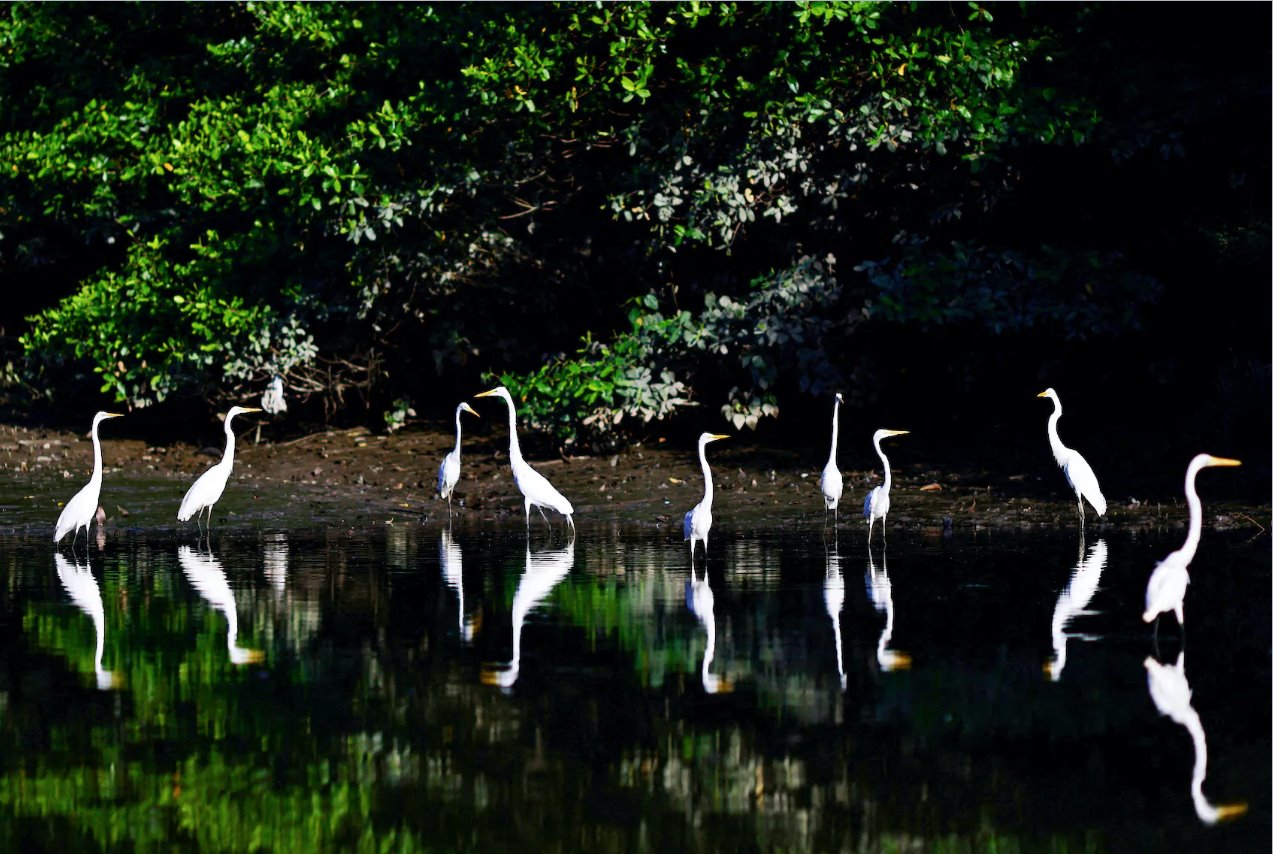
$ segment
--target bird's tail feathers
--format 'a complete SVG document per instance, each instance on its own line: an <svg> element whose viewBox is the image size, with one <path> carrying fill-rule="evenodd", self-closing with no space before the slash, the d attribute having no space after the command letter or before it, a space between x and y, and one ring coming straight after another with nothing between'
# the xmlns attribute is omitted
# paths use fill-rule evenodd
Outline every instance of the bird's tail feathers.
<svg viewBox="0 0 1273 854"><path fill-rule="evenodd" d="M1104 497L1098 491L1095 495L1089 496L1089 500L1092 506L1095 510L1098 516L1102 516L1106 513L1107 507L1107 503Z"/></svg>

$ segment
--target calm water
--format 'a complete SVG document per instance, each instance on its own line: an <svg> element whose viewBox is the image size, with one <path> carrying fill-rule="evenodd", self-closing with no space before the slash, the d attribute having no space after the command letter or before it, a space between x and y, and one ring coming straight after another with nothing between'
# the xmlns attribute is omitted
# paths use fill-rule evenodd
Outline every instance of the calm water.
<svg viewBox="0 0 1273 854"><path fill-rule="evenodd" d="M170 532L118 531L87 560L52 550L45 532L0 537L0 845L7 850L74 847L246 849L390 848L956 850L1268 850L1270 841L1270 564L1268 542L1206 531L1186 606L1188 663L1177 670L1181 634L1172 619L1155 636L1139 619L1148 571L1183 535L1001 535L916 539L894 530L888 549L867 550L856 526L828 544L815 523L771 531L713 531L711 559L692 576L685 545L656 530L582 525L574 543L538 522L532 530L464 526L275 531L245 526L214 531L211 550ZM1212 805L1247 803L1245 815L1210 826L1203 820Z"/></svg>

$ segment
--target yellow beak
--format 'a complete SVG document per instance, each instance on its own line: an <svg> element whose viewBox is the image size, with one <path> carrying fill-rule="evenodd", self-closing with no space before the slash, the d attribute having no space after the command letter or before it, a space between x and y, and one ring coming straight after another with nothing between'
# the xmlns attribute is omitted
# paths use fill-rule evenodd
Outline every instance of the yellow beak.
<svg viewBox="0 0 1273 854"><path fill-rule="evenodd" d="M496 389L492 389L475 395L475 398L487 397L496 395L497 391Z"/></svg>
<svg viewBox="0 0 1273 854"><path fill-rule="evenodd" d="M1214 466L1239 466L1243 463L1236 459L1215 457L1211 457L1209 465Z"/></svg>

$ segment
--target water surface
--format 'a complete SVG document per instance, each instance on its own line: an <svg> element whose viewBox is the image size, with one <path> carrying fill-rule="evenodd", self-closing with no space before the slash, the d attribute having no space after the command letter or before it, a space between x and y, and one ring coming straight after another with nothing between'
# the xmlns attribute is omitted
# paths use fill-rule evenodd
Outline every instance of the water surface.
<svg viewBox="0 0 1273 854"><path fill-rule="evenodd" d="M812 524L753 531L713 530L711 556L692 567L686 545L655 528L583 523L575 539L537 520L532 530L479 523L274 530L263 524L223 526L197 546L192 531L114 530L99 549L54 550L43 532L0 536L0 839L7 848L82 846L306 849L388 846L396 848L721 849L1268 850L1270 839L1270 565L1267 541L1208 531L1194 563L1184 638L1171 617L1155 632L1140 621L1145 581L1156 560L1178 546L1179 535L979 532L926 538L896 530L869 551L856 525L829 535ZM1214 822L1213 808L1244 803L1244 814Z"/></svg>

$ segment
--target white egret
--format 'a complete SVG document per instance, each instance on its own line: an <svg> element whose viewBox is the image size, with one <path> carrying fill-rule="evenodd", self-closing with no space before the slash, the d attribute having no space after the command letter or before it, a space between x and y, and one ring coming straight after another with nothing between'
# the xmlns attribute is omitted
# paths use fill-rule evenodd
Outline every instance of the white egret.
<svg viewBox="0 0 1273 854"><path fill-rule="evenodd" d="M66 533L74 531L72 549L80 528L85 529L87 539L90 524L96 516L103 477L101 447L97 429L102 420L123 416L115 413L99 412L94 417L90 433L93 446L93 470L88 482L65 506L59 517L55 530L54 542L58 543L63 539Z"/></svg>
<svg viewBox="0 0 1273 854"><path fill-rule="evenodd" d="M1076 451L1068 448L1061 443L1057 430L1057 424L1062 413L1061 401L1053 388L1048 388L1036 396L1040 398L1050 398L1055 406L1048 423L1049 440L1052 452L1057 463L1062 469L1068 483L1075 492L1082 526L1085 514L1083 502L1085 498L1093 507L1099 516L1104 516L1108 505L1101 492L1096 476L1087 461Z"/></svg>
<svg viewBox="0 0 1273 854"><path fill-rule="evenodd" d="M843 492L843 479L837 465L838 421L838 410L843 401L842 393L836 393L833 409L832 430L829 460L823 470L819 483L827 511L834 511L836 523L838 524L838 504Z"/></svg>
<svg viewBox="0 0 1273 854"><path fill-rule="evenodd" d="M827 612L832 621L836 647L837 667L842 691L847 685L847 679L843 664L842 635L840 624L840 615L845 601L845 585L840 566L841 560L837 551L828 550L826 554L826 570L824 580L824 601Z"/></svg>
<svg viewBox="0 0 1273 854"><path fill-rule="evenodd" d="M886 545L886 517L890 507L891 471L889 462L879 446L882 439L894 436L905 435L910 431L881 429L874 432L873 441L875 449L883 464L884 470L884 480L882 485L876 487L869 492L864 503L864 515L868 520L868 547L870 543L874 520L878 519L882 520L882 533Z"/></svg>
<svg viewBox="0 0 1273 854"><path fill-rule="evenodd" d="M446 499L448 506L448 519L451 515L451 498L453 491L459 480L461 467L461 416L464 411L481 418L466 402L460 402L455 411L456 443L455 449L446 455L439 469L438 475L437 490L441 497Z"/></svg>
<svg viewBox="0 0 1273 854"><path fill-rule="evenodd" d="M1181 548L1169 555L1157 565L1150 577L1146 591L1146 607L1142 617L1145 623L1151 622L1161 613L1173 610L1183 630L1183 600L1190 580L1188 567L1194 556L1199 543L1202 523L1202 510L1195 483L1197 474L1205 467L1220 466L1237 466L1241 464L1238 460L1199 454L1192 459L1187 469L1185 480L1185 492L1190 514L1190 522L1187 537Z"/></svg>
<svg viewBox="0 0 1273 854"><path fill-rule="evenodd" d="M710 667L714 658L716 638L716 624L714 616L714 595L710 585L706 568L702 581L698 579L692 566L692 580L686 585L686 603L691 611L704 627L706 632L706 644L702 661L700 676L705 691L710 694L728 693L733 690L732 683L726 678L710 673Z"/></svg>
<svg viewBox="0 0 1273 854"><path fill-rule="evenodd" d="M877 573L868 544L868 570L866 576L867 592L876 610L885 613L885 624L877 643L877 661L882 671L910 669L912 661L910 654L889 648L894 626L894 607L891 582L887 572L887 551L883 553L882 569Z"/></svg>
<svg viewBox="0 0 1273 854"><path fill-rule="evenodd" d="M1055 656L1044 664L1044 670L1052 681L1059 681L1067 660L1067 644L1070 634L1065 631L1066 625L1075 617L1092 613L1086 609L1098 587L1100 578L1107 559L1107 548L1103 539L1099 539L1085 558L1082 538L1079 549L1079 558L1069 582L1057 600L1052 619L1051 633ZM1074 635L1086 639L1092 639L1086 635Z"/></svg>
<svg viewBox="0 0 1273 854"><path fill-rule="evenodd" d="M226 575L218 560L210 554L202 554L183 544L178 551L178 560L187 578L204 599L216 610L221 611L227 620L227 651L232 664L241 665L264 661L264 652L237 646L238 625L237 604Z"/></svg>
<svg viewBox="0 0 1273 854"><path fill-rule="evenodd" d="M96 646L94 664L97 685L100 690L109 690L119 685L122 681L116 673L104 669L102 665L104 652L105 624L104 605L99 586L88 564L83 565L73 564L59 553L55 553L54 558L58 576L64 588L78 607L92 618L96 635Z"/></svg>
<svg viewBox="0 0 1273 854"><path fill-rule="evenodd" d="M226 446L221 460L198 478L186 493L181 503L177 516L178 521L184 522L207 508L209 533L213 505L220 499L232 471L235 442L231 421L236 415L249 413L260 412L260 408L232 406L226 415L224 421L224 429L226 436Z"/></svg>
<svg viewBox="0 0 1273 854"><path fill-rule="evenodd" d="M532 468L522 457L516 431L516 415L514 402L506 387L500 386L475 396L480 397L499 396L507 403L509 418L509 458L515 482L524 497L527 529L529 526L529 513L532 506L540 508L541 516L545 506L564 515L572 531L575 527L573 521L573 506L546 478Z"/></svg>
<svg viewBox="0 0 1273 854"><path fill-rule="evenodd" d="M1204 730L1200 718L1191 704L1191 691L1184 670L1184 654L1182 650L1174 665L1165 665L1150 656L1144 660L1150 695L1159 712L1186 728L1194 744L1195 757L1191 780L1191 794L1197 816L1208 825L1244 814L1248 810L1247 804L1214 805L1203 795L1202 786L1207 773L1208 756Z"/></svg>
<svg viewBox="0 0 1273 854"><path fill-rule="evenodd" d="M706 556L708 537L712 523L713 482L711 472L706 459L705 450L707 444L713 441L729 438L724 434L713 434L705 432L700 435L698 442L698 455L705 480L704 497L697 505L685 514L683 526L683 538L690 542L691 556L691 564L693 562L696 541L703 541Z"/></svg>
<svg viewBox="0 0 1273 854"><path fill-rule="evenodd" d="M484 666L481 678L484 684L497 686L507 691L516 683L520 672L521 634L527 617L570 572L574 564L574 542L572 538L564 549L545 550L533 555L528 544L526 551L526 568L519 582L512 605L513 655L509 663L503 666Z"/></svg>

